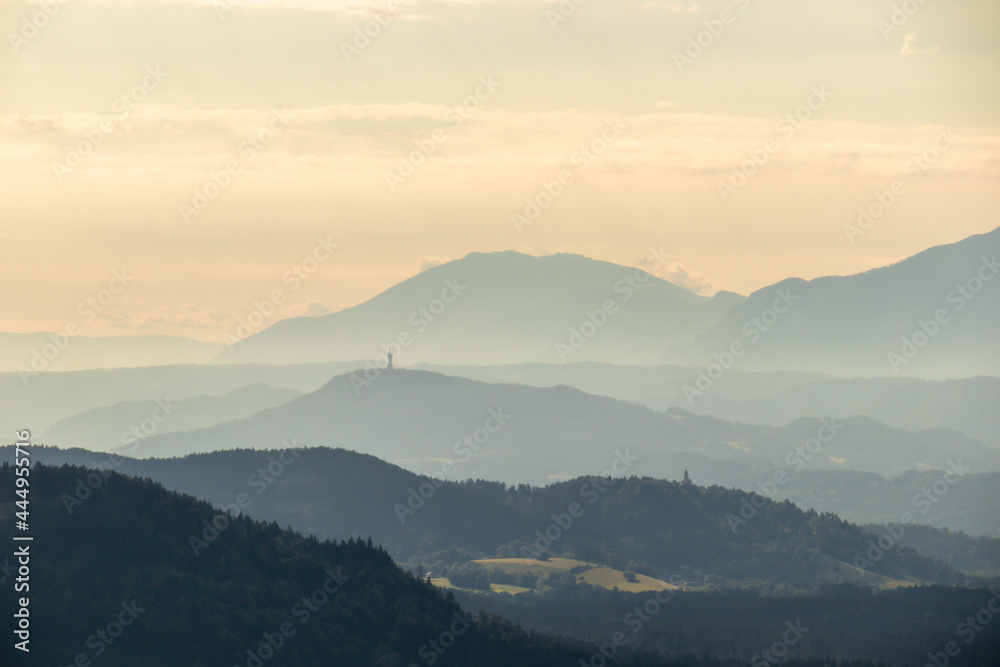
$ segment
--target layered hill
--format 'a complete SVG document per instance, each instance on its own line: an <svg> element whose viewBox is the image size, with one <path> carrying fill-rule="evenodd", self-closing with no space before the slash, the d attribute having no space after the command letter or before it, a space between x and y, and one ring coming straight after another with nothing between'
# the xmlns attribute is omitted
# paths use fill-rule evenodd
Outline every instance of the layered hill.
<svg viewBox="0 0 1000 667"><path fill-rule="evenodd" d="M106 407L89 409L62 420L37 434L37 437L75 447L98 450L137 445L153 434L193 430L250 416L262 410L282 404L302 394L294 389L277 388L264 384L252 384L218 396L208 395L195 396L175 401L168 396L154 399L127 401Z"/></svg>
<svg viewBox="0 0 1000 667"><path fill-rule="evenodd" d="M530 558L546 553L625 568L632 560L653 568L664 580L690 566L727 581L761 580L809 590L823 583L858 582L877 585L884 576L900 582L962 583L967 579L956 571L893 542L873 558L867 532L832 515L800 510L790 503L719 487L698 487L647 478L608 478L584 477L539 488L482 482L457 483L419 476L369 456L341 450L231 451L161 460L104 459L90 451L35 448L39 462L85 464L158 481L169 488L201 497L221 508L317 535L322 539L369 535L399 560L432 562L450 553L478 557ZM77 503L77 485L87 476L79 474L62 492L64 504L74 514L89 502Z"/></svg>
<svg viewBox="0 0 1000 667"><path fill-rule="evenodd" d="M586 359L625 363L656 363L668 346L685 342L720 322L729 309L744 298L724 291L711 298L700 296L641 270L565 253L538 257L510 251L493 253L471 253L464 258L425 271L352 308L320 317L301 317L282 320L215 357L217 363L302 363L312 361L376 360L396 343L397 362L408 365L420 362L482 364L516 363L529 360L553 362Z"/></svg>
<svg viewBox="0 0 1000 667"><path fill-rule="evenodd" d="M473 617L427 583L399 570L385 551L368 541L324 542L244 517L221 517L205 502L167 491L155 483L112 474L69 514L59 496L74 488L76 479L88 475L83 468L37 466L31 472L30 615L30 664L67 664L142 665L151 667L279 664L304 667L325 664L365 667L375 664L401 666L432 656L436 665L511 665L572 664L587 657L591 649L525 633L496 617ZM15 504L8 500L0 504L0 539L11 545ZM0 649L0 661L7 665L23 664L23 655L7 640ZM0 596L0 611L9 620L15 613L14 595ZM14 469L0 466L0 485L14 489Z"/></svg>
<svg viewBox="0 0 1000 667"><path fill-rule="evenodd" d="M427 270L354 307L322 317L284 319L216 357L217 363L289 363L359 359L378 360L391 349L401 364L432 363L489 365L528 362L602 361L617 364L707 366L739 343L744 350L730 367L734 370L800 371L852 376L951 378L1000 374L1000 341L995 333L1000 323L1000 266L1000 228L953 244L935 247L892 265L849 276L830 276L807 281L793 277L759 290L746 298L723 291L709 299L635 269L568 254L534 257L514 252L478 253Z"/></svg>
<svg viewBox="0 0 1000 667"><path fill-rule="evenodd" d="M753 466L780 465L794 471L808 468L865 470L887 475L918 467L944 469L957 459L977 472L1000 469L1000 457L982 444L958 432L943 430L916 433L893 429L864 418L830 422L819 419L800 420L780 428L734 423L674 409L664 412L564 387L541 388L479 382L422 371L398 369L370 376L360 371L336 377L319 390L245 419L190 432L155 435L128 452L137 456L180 456L188 453L251 447L269 449L294 440L300 447L322 446L339 447L371 454L425 475L441 470L446 464L454 467L453 475L539 484L605 470L626 450L637 459L630 473L678 479L685 466L695 466L702 481L729 484Z"/></svg>
<svg viewBox="0 0 1000 667"><path fill-rule="evenodd" d="M223 347L220 343L205 342L179 336L157 335L115 336L100 337L79 335L67 336L65 332L18 333L0 332L0 372L15 372L30 380L35 372L80 370L84 369L130 367L193 363L206 363L217 355Z"/></svg>
<svg viewBox="0 0 1000 667"><path fill-rule="evenodd" d="M845 376L923 377L940 379L1000 374L1000 267L1000 228L953 244L931 248L896 264L849 276L831 276L812 280L788 279L755 292L728 312L724 321L698 337L695 345L675 349L667 360L676 363L689 363L697 357L703 365L712 361L712 354L726 352L734 340L747 344L748 350L739 360L740 370L793 370Z"/></svg>

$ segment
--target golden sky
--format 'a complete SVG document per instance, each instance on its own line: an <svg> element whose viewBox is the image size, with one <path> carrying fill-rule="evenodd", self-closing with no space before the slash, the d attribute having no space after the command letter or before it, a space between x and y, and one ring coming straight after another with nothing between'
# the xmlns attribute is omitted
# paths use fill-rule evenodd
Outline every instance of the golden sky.
<svg viewBox="0 0 1000 667"><path fill-rule="evenodd" d="M414 0L368 3L310 0L68 0L0 2L0 273L3 283L0 331L57 331L122 270L132 277L82 335L170 333L217 341L256 300L282 288L289 298L274 318L331 312L362 301L427 267L475 251L569 252L635 265L655 246L671 254L662 276L706 294L722 288L746 294L783 278L855 273L998 227L1000 207L1000 3L974 0L920 1L723 0L699 3L616 0ZM861 235L845 230L865 207L895 198Z"/></svg>

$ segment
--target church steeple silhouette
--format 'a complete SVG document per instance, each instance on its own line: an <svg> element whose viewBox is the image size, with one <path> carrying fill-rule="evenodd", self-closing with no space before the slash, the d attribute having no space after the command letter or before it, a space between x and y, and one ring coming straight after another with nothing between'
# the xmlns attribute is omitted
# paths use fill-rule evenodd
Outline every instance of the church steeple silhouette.
<svg viewBox="0 0 1000 667"><path fill-rule="evenodd" d="M387 356L388 361L387 364L387 370L391 370L393 369L393 365L392 361L393 357L393 353L388 351Z"/></svg>
<svg viewBox="0 0 1000 667"><path fill-rule="evenodd" d="M684 486L688 486L693 484L693 483L689 477L687 469L685 469L683 479L680 483Z"/></svg>

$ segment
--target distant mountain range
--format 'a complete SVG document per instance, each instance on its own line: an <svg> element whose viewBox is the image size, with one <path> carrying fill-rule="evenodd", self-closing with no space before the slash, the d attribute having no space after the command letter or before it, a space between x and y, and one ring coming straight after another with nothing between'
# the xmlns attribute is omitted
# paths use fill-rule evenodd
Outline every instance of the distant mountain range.
<svg viewBox="0 0 1000 667"><path fill-rule="evenodd" d="M374 366L386 366L388 352L394 352L396 365L437 364L478 366L538 362L558 364L583 361L650 366L672 364L700 369L714 380L734 371L791 371L849 377L915 377L946 379L1000 374L1000 279L994 280L1000 270L1000 228L953 244L934 247L895 264L850 276L830 276L807 281L791 277L745 297L724 291L707 298L637 269L566 253L536 257L514 252L477 253L428 269L355 306L324 316L288 318L241 339L229 338L225 345L169 336L69 337L58 333L0 334L0 371L19 371L31 379L36 372L208 362L219 364L292 364L366 361Z"/></svg>
<svg viewBox="0 0 1000 667"><path fill-rule="evenodd" d="M152 435L180 431L193 430L250 416L264 409L282 404L302 394L297 390L275 388L265 384L252 384L218 396L204 395L174 401L168 396L151 400L137 400L118 403L112 406L87 410L62 420L34 436L39 440L62 443L67 446L99 450L118 447L137 447Z"/></svg>
<svg viewBox="0 0 1000 667"><path fill-rule="evenodd" d="M696 369L674 366L618 366L597 362L576 362L564 364L531 363L491 366L460 366L424 365L424 369L490 383L505 383L544 387L567 385L591 394L607 396L662 410L675 407L731 421L782 426L801 416L868 417L894 427L909 430L953 428L994 448L1000 447L1000 378L980 377L949 381L928 381L909 378L841 379L818 374L775 372L728 372L705 393L690 404L683 395L683 385L696 381ZM91 438L89 447L104 450L122 434L121 425L92 420L86 413L96 409L115 409L125 416L132 408L117 404L138 401L179 400L208 395L217 396L259 383L303 393L317 390L333 376L362 368L361 361L283 366L259 365L199 365L93 370L41 374L26 388L16 373L0 374L0 433L30 426L36 436L55 444L72 444L49 430L61 420L82 419L88 428L74 435ZM238 416L225 409L208 410L225 402L202 401L201 426L219 424ZM186 430L197 427L179 416L158 426L158 432Z"/></svg>
<svg viewBox="0 0 1000 667"><path fill-rule="evenodd" d="M421 371L394 369L367 381L362 371L338 376L318 390L243 419L188 432L155 434L127 450L132 456L163 457L245 447L269 449L294 440L300 446L343 447L377 456L426 475L452 465L455 479L473 477L540 484L605 470L625 450L638 459L629 472L677 479L685 466L696 470L702 482L730 484L745 480L747 470L781 466L793 472L801 469L860 470L892 475L912 468L948 469L950 461L959 460L976 472L1000 470L1000 456L975 440L956 431L944 429L914 433L888 427L863 417L831 422L825 418L799 419L783 427L758 426L731 422L674 409L663 412L609 398L593 396L568 387L541 388L507 384L490 384ZM102 450L120 446L115 437Z"/></svg>
<svg viewBox="0 0 1000 667"><path fill-rule="evenodd" d="M7 372L17 371L29 384L40 372L67 371L100 368L136 367L157 365L203 363L210 361L224 347L221 343L203 342L180 336L156 335L118 336L97 337L81 335L66 336L64 332L16 333L0 333L0 371Z"/></svg>
<svg viewBox="0 0 1000 667"><path fill-rule="evenodd" d="M687 341L721 322L726 313L744 298L724 291L708 299L637 269L569 254L535 257L508 251L493 253L471 253L464 258L425 271L352 308L319 317L301 317L282 320L217 355L216 363L299 363L315 361L377 360L385 366L385 352L394 351L398 364L425 362L469 364L500 364L532 360L552 362L596 359L627 363L658 363L667 347Z"/></svg>
<svg viewBox="0 0 1000 667"><path fill-rule="evenodd" d="M1000 229L949 245L932 248L898 263L852 276L784 280L745 297L723 292L707 299L636 269L567 254L533 257L514 252L476 253L428 270L357 306L322 317L287 319L247 338L215 357L217 363L290 363L366 359L385 365L384 352L395 351L398 364L488 365L527 362L603 361L618 364L705 366L717 365L720 370L771 370L817 372L831 375L950 378L1000 374L1000 281L999 277Z"/></svg>
<svg viewBox="0 0 1000 667"><path fill-rule="evenodd" d="M699 357L704 364L713 361L712 355L725 353L734 340L748 345L747 351L737 362L741 370L792 370L818 372L841 376L906 376L942 379L1000 374L1000 228L991 232L967 238L955 244L934 247L898 263L851 276L831 276L808 281L789 279L755 292L728 312L723 321L698 337L694 345L672 351L667 361L688 364Z"/></svg>
<svg viewBox="0 0 1000 667"><path fill-rule="evenodd" d="M866 416L894 427L909 430L952 428L995 448L1000 446L1000 378L984 377L937 381L908 378L836 378L814 373L773 372L731 372L718 379L706 393L689 402L684 395L684 386L697 383L697 370L679 366L619 366L595 362L565 364L532 363L494 366L457 366L423 365L418 367L451 375L495 383L512 383L544 387L564 384L592 394L608 396L644 405L659 410L675 407L732 421L781 426L799 417L824 415L838 417Z"/></svg>

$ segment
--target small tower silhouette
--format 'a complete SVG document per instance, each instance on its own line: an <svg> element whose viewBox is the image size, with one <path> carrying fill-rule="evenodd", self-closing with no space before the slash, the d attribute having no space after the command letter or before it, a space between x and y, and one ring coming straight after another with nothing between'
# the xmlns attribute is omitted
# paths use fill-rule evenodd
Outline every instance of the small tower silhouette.
<svg viewBox="0 0 1000 667"><path fill-rule="evenodd" d="M393 365L392 361L393 357L393 353L388 351L387 356L388 361L387 364L387 370L391 370L393 369Z"/></svg>
<svg viewBox="0 0 1000 667"><path fill-rule="evenodd" d="M689 486L693 484L693 483L689 477L687 469L685 469L683 479L681 482L682 487L683 486Z"/></svg>

